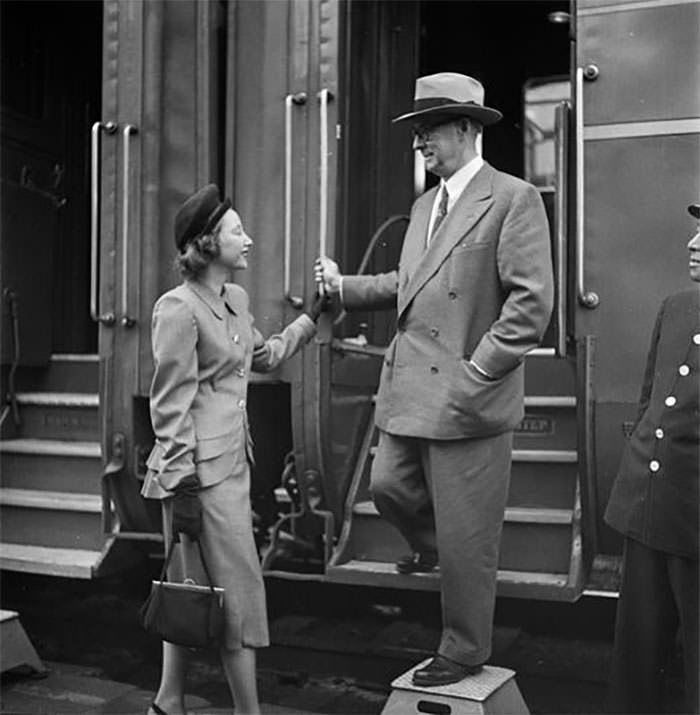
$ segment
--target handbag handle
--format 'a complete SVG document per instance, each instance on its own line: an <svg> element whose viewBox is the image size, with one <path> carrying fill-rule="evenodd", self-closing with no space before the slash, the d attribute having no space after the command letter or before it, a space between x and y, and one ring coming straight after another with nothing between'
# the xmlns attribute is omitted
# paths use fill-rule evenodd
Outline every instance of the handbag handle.
<svg viewBox="0 0 700 715"><path fill-rule="evenodd" d="M163 566L160 578L160 582L162 585L167 576L167 569L169 566L174 553L174 548L177 542L175 538L172 537ZM206 562L200 540L196 541L199 551L200 557L204 571L209 583L209 587L212 593L215 593L212 579Z"/></svg>

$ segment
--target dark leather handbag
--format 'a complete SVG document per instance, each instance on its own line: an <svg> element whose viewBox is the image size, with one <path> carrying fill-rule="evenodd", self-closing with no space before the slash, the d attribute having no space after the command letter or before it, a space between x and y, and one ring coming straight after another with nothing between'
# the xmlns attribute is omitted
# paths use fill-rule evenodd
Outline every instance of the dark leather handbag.
<svg viewBox="0 0 700 715"><path fill-rule="evenodd" d="M151 593L142 607L140 612L142 624L146 630L173 644L193 648L216 648L222 645L224 637L224 590L214 586L206 563L200 542L197 542L204 571L209 582L209 586L199 585L192 582L177 583L165 581L168 566L172 558L175 544L174 538L170 544L163 567L160 579L152 581Z"/></svg>

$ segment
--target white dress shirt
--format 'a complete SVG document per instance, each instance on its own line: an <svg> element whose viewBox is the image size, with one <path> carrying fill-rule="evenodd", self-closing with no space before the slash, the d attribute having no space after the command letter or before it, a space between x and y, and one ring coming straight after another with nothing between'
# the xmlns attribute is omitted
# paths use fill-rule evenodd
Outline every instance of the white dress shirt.
<svg viewBox="0 0 700 715"><path fill-rule="evenodd" d="M441 179L439 188L434 200L431 212L426 242L429 242L435 220L437 213L442 191L446 189L448 193L447 212L449 212L478 171L482 168L484 161L481 156L476 156L452 175L447 180Z"/></svg>

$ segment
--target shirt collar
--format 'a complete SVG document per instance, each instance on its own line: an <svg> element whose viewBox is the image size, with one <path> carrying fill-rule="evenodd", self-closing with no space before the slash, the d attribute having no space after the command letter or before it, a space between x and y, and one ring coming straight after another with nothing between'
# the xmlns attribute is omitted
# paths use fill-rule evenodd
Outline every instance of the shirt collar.
<svg viewBox="0 0 700 715"><path fill-rule="evenodd" d="M483 158L477 155L471 160L457 171L446 181L443 178L440 183L441 188L446 188L448 195L448 206L451 207L461 195L469 183L484 164Z"/></svg>
<svg viewBox="0 0 700 715"><path fill-rule="evenodd" d="M186 284L211 310L219 320L223 320L226 310L235 315L236 313L232 306L226 289L226 285L223 286L221 295L218 295L205 284L196 280L187 280Z"/></svg>

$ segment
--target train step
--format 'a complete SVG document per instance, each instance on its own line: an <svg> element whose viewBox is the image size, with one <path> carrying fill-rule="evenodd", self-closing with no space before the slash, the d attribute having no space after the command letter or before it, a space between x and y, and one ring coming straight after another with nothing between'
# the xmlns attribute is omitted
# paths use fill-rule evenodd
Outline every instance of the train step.
<svg viewBox="0 0 700 715"><path fill-rule="evenodd" d="M440 591L440 576L439 569L430 573L401 574L396 571L394 562L354 559L342 564L329 565L326 570L326 578L329 582L353 585L369 584L380 587L426 591ZM571 600L575 597L574 592L570 587L567 574L498 569L497 594L503 597L519 597L526 591L529 597L550 600Z"/></svg>
<svg viewBox="0 0 700 715"><path fill-rule="evenodd" d="M2 483L4 487L95 494L100 494L101 447L97 441L68 441L26 438L0 441L0 461L2 468Z"/></svg>
<svg viewBox="0 0 700 715"><path fill-rule="evenodd" d="M574 515L573 509L559 509L516 507L508 507L505 512L499 562L500 567L507 570L544 571L567 573L569 569L572 540L572 526ZM365 560L394 561L407 551L407 546L397 530L390 524L382 519L371 500L355 503L353 510L352 554Z"/></svg>
<svg viewBox="0 0 700 715"><path fill-rule="evenodd" d="M94 576L94 571L102 556L101 551L88 549L54 547L12 543L0 543L0 569L5 570L71 578L89 579Z"/></svg>
<svg viewBox="0 0 700 715"><path fill-rule="evenodd" d="M100 435L98 417L99 399L97 393L39 392L19 392L16 396L20 409L22 436L26 438L78 441L99 440Z"/></svg>
<svg viewBox="0 0 700 715"><path fill-rule="evenodd" d="M45 368L25 371L21 368L17 372L16 384L18 391L67 392L74 392L97 393L99 388L99 355L91 354L52 354L49 363Z"/></svg>
<svg viewBox="0 0 700 715"><path fill-rule="evenodd" d="M2 542L40 546L48 545L65 548L95 549L103 546L104 538L101 527L102 519L102 499L101 495L26 489L21 489L2 487L0 491L0 508L2 516Z"/></svg>

